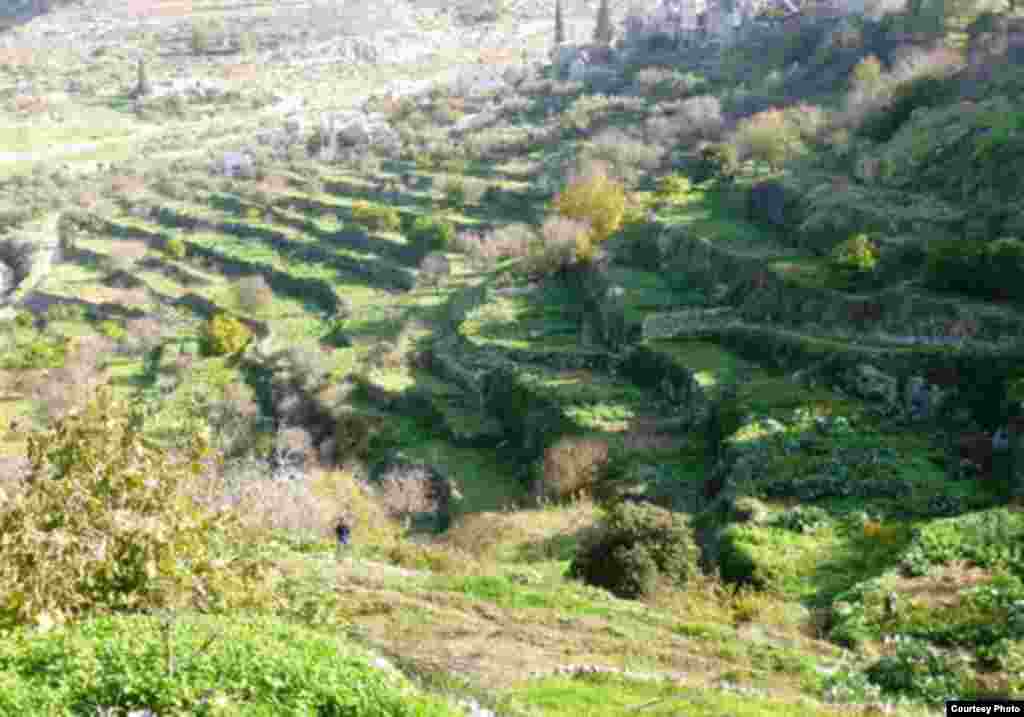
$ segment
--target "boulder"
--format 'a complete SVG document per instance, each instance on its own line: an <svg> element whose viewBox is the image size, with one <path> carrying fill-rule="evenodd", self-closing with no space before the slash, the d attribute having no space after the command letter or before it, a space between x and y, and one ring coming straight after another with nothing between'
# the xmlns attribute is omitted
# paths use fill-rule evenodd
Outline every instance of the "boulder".
<svg viewBox="0 0 1024 717"><path fill-rule="evenodd" d="M223 174L228 177L241 177L250 178L254 176L255 170L252 157L248 154L236 152L226 152L222 158L222 162Z"/></svg>
<svg viewBox="0 0 1024 717"><path fill-rule="evenodd" d="M11 292L16 286L16 274L13 268L0 261L0 296L3 296Z"/></svg>
<svg viewBox="0 0 1024 717"><path fill-rule="evenodd" d="M848 387L859 396L866 399L882 402L888 408L895 408L898 404L899 391L897 379L884 373L875 367L867 364L860 364L853 369L848 376Z"/></svg>

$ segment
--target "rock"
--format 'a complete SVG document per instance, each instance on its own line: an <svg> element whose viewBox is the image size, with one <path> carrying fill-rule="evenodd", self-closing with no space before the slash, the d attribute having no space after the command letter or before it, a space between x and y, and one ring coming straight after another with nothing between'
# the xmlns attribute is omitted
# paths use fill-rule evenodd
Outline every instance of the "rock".
<svg viewBox="0 0 1024 717"><path fill-rule="evenodd" d="M16 275L14 269L7 265L6 263L0 262L0 297L13 291L16 286Z"/></svg>
<svg viewBox="0 0 1024 717"><path fill-rule="evenodd" d="M748 217L751 221L768 225L778 228L786 227L785 214L786 192L782 185L776 181L765 181L752 186L748 195L747 210Z"/></svg>
<svg viewBox="0 0 1024 717"><path fill-rule="evenodd" d="M448 277L451 271L451 267L450 262L447 257L443 252L432 252L424 257L419 267L420 279L425 283L429 285L435 285L441 280Z"/></svg>
<svg viewBox="0 0 1024 717"><path fill-rule="evenodd" d="M254 176L255 170L252 157L247 154L235 152L226 152L222 158L222 170L224 175L228 177L239 177L250 178Z"/></svg>
<svg viewBox="0 0 1024 717"><path fill-rule="evenodd" d="M897 379L886 374L869 364L860 364L852 371L848 377L849 388L862 398L883 402L887 408L897 407L899 391Z"/></svg>

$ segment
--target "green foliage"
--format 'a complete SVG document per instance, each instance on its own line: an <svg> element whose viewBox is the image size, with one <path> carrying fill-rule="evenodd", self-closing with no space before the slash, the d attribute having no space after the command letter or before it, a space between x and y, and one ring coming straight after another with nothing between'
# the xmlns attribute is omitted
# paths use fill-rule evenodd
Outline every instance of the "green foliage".
<svg viewBox="0 0 1024 717"><path fill-rule="evenodd" d="M773 108L758 113L740 121L736 133L736 141L743 148L745 153L754 159L766 162L773 168L777 168L800 152L802 144L799 130L783 110Z"/></svg>
<svg viewBox="0 0 1024 717"><path fill-rule="evenodd" d="M955 561L967 561L975 565L989 568L1004 567L1024 575L1024 553L1020 550L1021 541L1024 537L1024 521L1019 514L1005 509L1000 509L935 520L914 531L911 542L901 558L901 567L905 573L917 576L924 575L934 566L947 565Z"/></svg>
<svg viewBox="0 0 1024 717"><path fill-rule="evenodd" d="M677 174L670 174L660 178L657 185L656 196L659 200L666 201L671 201L680 199L689 194L692 188L692 184L689 178L685 176Z"/></svg>
<svg viewBox="0 0 1024 717"><path fill-rule="evenodd" d="M697 552L691 530L685 519L680 515L655 506L618 503L612 507L598 528L584 540L569 567L569 576L609 590L620 597L634 598L649 594L655 589L659 574L682 585L695 571Z"/></svg>
<svg viewBox="0 0 1024 717"><path fill-rule="evenodd" d="M20 337L10 346L0 354L0 368L8 370L26 370L58 368L64 365L69 346L68 340L64 338L33 332L26 337Z"/></svg>
<svg viewBox="0 0 1024 717"><path fill-rule="evenodd" d="M125 337L127 332L124 326L118 322L113 320L106 320L99 323L97 327L102 334L116 341Z"/></svg>
<svg viewBox="0 0 1024 717"><path fill-rule="evenodd" d="M225 313L220 313L210 318L204 326L203 338L206 352L210 355L217 356L236 353L245 348L252 336L251 330L240 320Z"/></svg>
<svg viewBox="0 0 1024 717"><path fill-rule="evenodd" d="M219 560L211 545L216 535L236 535L239 524L232 513L213 510L198 503L189 491L202 476L209 449L202 435L189 436L187 460L173 460L165 451L148 444L140 435L140 420L104 390L81 411L60 420L52 429L29 437L28 454L30 469L27 482L0 510L0 531L4 536L4 549L0 557L0 616L5 622L49 624L62 622L87 612L143 609L190 602L203 596L212 609L250 592L243 574Z"/></svg>
<svg viewBox="0 0 1024 717"><path fill-rule="evenodd" d="M164 253L169 257L173 259L180 260L185 258L187 253L187 246L183 239L179 237L172 237L165 242L163 246Z"/></svg>
<svg viewBox="0 0 1024 717"><path fill-rule="evenodd" d="M867 116L857 131L863 136L880 143L889 141L910 117L914 110L921 108L935 107L952 101L958 89L957 81L932 75L924 75L905 82L896 88L889 103Z"/></svg>
<svg viewBox="0 0 1024 717"><path fill-rule="evenodd" d="M1024 241L1013 238L1005 238L990 242L975 240L949 240L935 242L929 246L926 267L926 282L934 288L957 291L992 298L1024 298Z"/></svg>
<svg viewBox="0 0 1024 717"><path fill-rule="evenodd" d="M881 84L882 78L882 64L875 55L871 55L862 59L854 68L852 72L852 77L855 85L866 88L876 88Z"/></svg>
<svg viewBox="0 0 1024 717"><path fill-rule="evenodd" d="M346 648L336 636L326 636L271 615L206 616L187 614L169 624L152 616L103 616L43 633L20 631L0 642L0 714L50 715L79 713L85 705L118 707L126 711L146 707L158 714L223 715L357 715L371 717L441 717L452 713L440 700L405 693L397 678L374 667L363 653Z"/></svg>
<svg viewBox="0 0 1024 717"><path fill-rule="evenodd" d="M591 241L598 246L620 228L626 207L626 198L624 189L621 184L599 171L593 171L583 176L575 178L554 199L554 207L561 216L589 224Z"/></svg>
<svg viewBox="0 0 1024 717"><path fill-rule="evenodd" d="M445 251L453 244L456 233L454 225L445 218L436 216L421 216L416 218L406 236L411 243L429 251Z"/></svg>
<svg viewBox="0 0 1024 717"><path fill-rule="evenodd" d="M460 177L449 177L444 184L443 190L444 203L450 207L460 207L464 205L466 201L466 187L465 180Z"/></svg>
<svg viewBox="0 0 1024 717"><path fill-rule="evenodd" d="M951 695L968 698L970 687L969 679L963 666L954 662L952 658L936 651L925 642L911 639L902 639L898 643L894 654L883 657L866 671L868 679L886 692L897 693L931 702L937 702L949 699Z"/></svg>
<svg viewBox="0 0 1024 717"><path fill-rule="evenodd" d="M727 142L706 144L700 151L700 158L696 170L694 180L699 183L711 179L718 179L730 181L734 178L739 166L738 151L735 145Z"/></svg>
<svg viewBox="0 0 1024 717"><path fill-rule="evenodd" d="M834 248L830 256L830 266L832 270L843 276L868 274L874 270L878 262L878 250L867 234L862 233L851 237Z"/></svg>
<svg viewBox="0 0 1024 717"><path fill-rule="evenodd" d="M398 231L401 225L401 216L398 210L392 207L383 207L364 200L358 200L352 203L352 215L353 221L370 231L384 231L391 232Z"/></svg>

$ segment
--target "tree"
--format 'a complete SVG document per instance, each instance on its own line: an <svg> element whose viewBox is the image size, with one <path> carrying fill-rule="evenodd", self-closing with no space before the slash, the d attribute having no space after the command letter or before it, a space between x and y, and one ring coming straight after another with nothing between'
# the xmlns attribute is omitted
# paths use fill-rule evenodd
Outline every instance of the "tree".
<svg viewBox="0 0 1024 717"><path fill-rule="evenodd" d="M594 41L599 44L610 45L614 37L614 33L611 22L610 11L608 0L602 0L598 10L597 22L594 34Z"/></svg>
<svg viewBox="0 0 1024 717"><path fill-rule="evenodd" d="M565 40L564 21L563 17L562 0L556 0L555 15L555 44L556 48L564 44Z"/></svg>

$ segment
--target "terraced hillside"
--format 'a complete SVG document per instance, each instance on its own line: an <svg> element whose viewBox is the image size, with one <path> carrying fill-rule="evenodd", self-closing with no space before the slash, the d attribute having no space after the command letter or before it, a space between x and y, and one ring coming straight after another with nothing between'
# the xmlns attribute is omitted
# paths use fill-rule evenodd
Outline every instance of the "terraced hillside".
<svg viewBox="0 0 1024 717"><path fill-rule="evenodd" d="M1021 303L941 280L976 254L951 257L932 221L967 232L951 215L927 215L938 184L915 186L913 207L888 194L894 229L877 228L878 205L849 195L874 192L845 154L929 157L912 135L948 109L928 105L885 141L844 146L829 131L868 132L828 114L818 135L770 110L746 112L740 52L705 46L671 49L625 35L618 57L569 82L554 64L512 68L500 91L480 92L452 63L482 50L473 42L442 47L413 73L398 63L300 82L312 47L340 46L339 14L288 3L289 22L263 21L263 7L193 7L192 17L238 18L265 57L297 48L260 90L305 93L305 124L283 152L254 152L251 170L225 177L223 152L244 147L273 107L232 95L211 117L199 101L172 119L101 90L91 100L115 144L140 161L81 176L48 170L58 154L23 116L6 151L32 153L43 168L15 177L0 244L0 472L0 714L106 714L111 707L154 714L798 715L938 713L944 699L1024 695L1020 421ZM192 32L166 2L151 27L121 8L73 7L17 29L22 39L81 22L107 23L110 45L150 43L150 74L166 73ZM384 82L435 73L456 81L413 99L381 95L368 102L399 142L359 142L328 157L320 113L360 104ZM463 6L437 11L394 5L392 19L439 32L481 24L495 54L511 45L503 32L526 37L528 51L547 47L547 25L516 4L496 22L467 22ZM130 85L135 68L88 46L98 59L77 80ZM7 77L52 84L69 66L55 53L52 72L8 61ZM231 35L189 64L230 72ZM813 55L819 73L851 64L843 46ZM1012 62L991 85L1019 112ZM839 115L839 87L797 98ZM992 226L1013 231L1005 206L981 190ZM842 193L844 227L818 225ZM756 122L788 135L770 152ZM864 38L897 31L857 20ZM903 165L895 158L885 181L896 185ZM838 188L830 199L814 188L826 180ZM361 86L359 102L338 99Z"/></svg>

